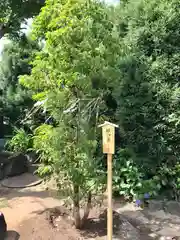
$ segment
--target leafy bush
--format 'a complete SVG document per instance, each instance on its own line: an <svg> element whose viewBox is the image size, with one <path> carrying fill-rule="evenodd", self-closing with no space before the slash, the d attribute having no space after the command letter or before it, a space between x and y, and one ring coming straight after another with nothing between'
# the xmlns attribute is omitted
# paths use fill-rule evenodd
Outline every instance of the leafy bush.
<svg viewBox="0 0 180 240"><path fill-rule="evenodd" d="M130 199L143 199L145 194L148 193L150 197L155 197L159 194L160 194L163 188L168 182L167 173L162 170L160 171L162 175L156 175L148 179L146 173L144 173L142 168L138 167L138 165L136 165L136 161L135 154L127 148L119 150L114 159L113 164L114 162L113 183L113 188L114 194L119 195L123 195L125 198ZM171 183L172 185L172 180Z"/></svg>
<svg viewBox="0 0 180 240"><path fill-rule="evenodd" d="M133 159L133 163L143 173L144 181L142 188L152 189L151 191L153 195L162 194L163 190L169 192L172 198L177 198L177 193L179 196L179 173L178 167L180 151L179 145L180 139L180 111L179 107L180 83L180 73L179 69L180 61L180 44L179 40L180 34L180 25L179 21L180 15L178 0L169 1L165 0L153 1L141 0L129 1L124 6L117 9L121 17L117 19L120 32L122 47L122 54L118 61L119 69L119 77L114 85L113 95L117 103L116 116L117 121L121 128L123 135L126 148L132 149L136 157Z"/></svg>
<svg viewBox="0 0 180 240"><path fill-rule="evenodd" d="M16 128L14 132L14 136L6 143L6 148L11 151L16 152L25 153L32 147L31 142L32 135L26 133L24 129L18 129Z"/></svg>
<svg viewBox="0 0 180 240"><path fill-rule="evenodd" d="M40 155L40 159L41 163L37 171L38 174L42 177L46 178L52 175L54 171L53 170L53 165L56 158L57 160L57 152L54 148L52 140L53 138L53 127L49 125L45 124L42 124L41 126L35 129L33 139L33 149Z"/></svg>
<svg viewBox="0 0 180 240"><path fill-rule="evenodd" d="M159 188L159 195L160 195L167 198L180 201L180 165L178 162L176 165L171 167L166 165L164 165L161 167L159 169L154 178L155 179L157 183L156 183Z"/></svg>
<svg viewBox="0 0 180 240"><path fill-rule="evenodd" d="M142 186L140 190L139 188L136 196L136 199L143 200L146 193L148 193L149 197L156 197L162 199L172 199L178 201L180 200L180 164L178 163L173 167L169 167L165 166L159 167L158 171L156 173L152 178L148 179L142 181Z"/></svg>
<svg viewBox="0 0 180 240"><path fill-rule="evenodd" d="M127 198L133 198L135 197L142 187L142 177L143 177L141 172L134 163L133 154L127 149L121 149L117 154L114 159L113 162L114 166L113 179L113 189L115 194L123 195Z"/></svg>
<svg viewBox="0 0 180 240"><path fill-rule="evenodd" d="M96 141L90 139L86 131L83 130L82 125L80 127L81 134L77 141L77 130L75 126L73 130L73 128L67 124L69 121L65 124L61 123L58 127L53 127L45 124L36 129L34 137L34 147L40 155L41 159L41 163L40 167L38 171L41 176L46 177L52 175L58 176L57 182L60 192L67 196L71 197L75 206L75 210L77 211L78 218L75 218L75 222L78 229L84 222L83 221L79 220L79 210L76 209L80 207L80 201L87 198L88 200L88 205L85 211L85 218L87 217L90 207L91 195L96 193L99 190L101 190L101 184L103 177L96 169L96 162L93 157L93 153L95 150L96 145Z"/></svg>

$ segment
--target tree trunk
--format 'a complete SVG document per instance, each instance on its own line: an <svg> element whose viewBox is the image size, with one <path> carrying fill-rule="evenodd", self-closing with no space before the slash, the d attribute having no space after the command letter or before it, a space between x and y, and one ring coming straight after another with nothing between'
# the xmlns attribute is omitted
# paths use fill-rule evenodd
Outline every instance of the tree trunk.
<svg viewBox="0 0 180 240"><path fill-rule="evenodd" d="M92 197L91 193L89 190L88 195L87 203L84 213L84 215L81 221L81 227L84 225L89 215L91 207L91 203Z"/></svg>
<svg viewBox="0 0 180 240"><path fill-rule="evenodd" d="M79 199L79 186L75 184L74 185L74 190L73 205L73 211L74 223L76 228L79 229L81 228L81 219L80 214Z"/></svg>
<svg viewBox="0 0 180 240"><path fill-rule="evenodd" d="M1 114L0 117L0 138L4 138L4 123L3 122L4 118Z"/></svg>

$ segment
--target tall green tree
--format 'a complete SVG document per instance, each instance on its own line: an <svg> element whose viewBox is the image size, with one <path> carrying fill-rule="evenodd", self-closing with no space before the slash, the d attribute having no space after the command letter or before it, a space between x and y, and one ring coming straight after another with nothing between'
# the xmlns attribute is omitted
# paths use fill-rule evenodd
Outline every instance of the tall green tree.
<svg viewBox="0 0 180 240"><path fill-rule="evenodd" d="M0 2L0 38L2 38L5 34L9 34L13 36L15 35L17 36L20 29L21 24L27 20L27 19L32 18L37 15L40 11L41 7L45 4L45 0L4 0Z"/></svg>
<svg viewBox="0 0 180 240"><path fill-rule="evenodd" d="M0 88L1 92L0 96L1 102L1 107L0 111L1 113L2 125L4 120L8 121L8 125L12 127L15 123L19 123L23 118L30 107L32 107L33 102L31 97L32 93L28 90L23 87L19 84L19 76L23 74L31 74L31 67L30 62L32 58L34 53L40 49L37 43L32 41L24 35L19 41L13 41L7 44L4 49L2 53L0 65ZM3 128L1 124L1 132L3 135Z"/></svg>
<svg viewBox="0 0 180 240"><path fill-rule="evenodd" d="M119 71L116 64L119 54L121 48L116 27L114 23L112 9L103 4L98 1L78 1L74 0L66 1L55 1L47 0L46 5L34 23L34 36L38 39L44 38L46 41L45 48L38 54L33 62L33 67L31 75L22 77L21 82L27 87L37 92L34 99L44 101L42 105L51 116L56 120L57 124L56 128L46 125L42 125L35 131L34 146L41 153L42 163L41 174L50 173L54 173L58 174L58 182L61 189L68 188L68 192L72 199L74 206L74 214L75 224L77 228L81 227L88 215L92 194L96 192L101 186L102 179L104 180L105 174L98 171L96 159L94 155L97 144L97 126L100 121L110 116L103 114L107 111L108 97L111 92L111 87L114 80L118 77ZM83 219L80 218L80 201L87 198L87 207Z"/></svg>

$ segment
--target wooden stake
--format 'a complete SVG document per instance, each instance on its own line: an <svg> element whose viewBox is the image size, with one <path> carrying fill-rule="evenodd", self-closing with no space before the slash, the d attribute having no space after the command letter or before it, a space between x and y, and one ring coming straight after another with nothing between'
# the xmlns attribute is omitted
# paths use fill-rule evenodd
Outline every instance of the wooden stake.
<svg viewBox="0 0 180 240"><path fill-rule="evenodd" d="M103 143L103 153L106 153L107 155L107 182L108 200L107 221L107 240L112 240L113 232L113 213L112 194L112 154L114 154L115 150L115 127L119 127L118 126L109 122L105 122L105 123L99 126L100 127L102 127Z"/></svg>
<svg viewBox="0 0 180 240"><path fill-rule="evenodd" d="M113 214L112 207L113 209L112 198L112 154L107 154L107 158L108 174L107 186L108 194L108 203L107 220L107 240L112 240L113 230Z"/></svg>

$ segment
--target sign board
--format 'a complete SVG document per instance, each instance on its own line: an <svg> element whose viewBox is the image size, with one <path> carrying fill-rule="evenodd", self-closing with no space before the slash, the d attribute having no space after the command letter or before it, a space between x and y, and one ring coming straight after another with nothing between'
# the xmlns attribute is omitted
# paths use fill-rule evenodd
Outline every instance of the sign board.
<svg viewBox="0 0 180 240"><path fill-rule="evenodd" d="M103 124L99 126L102 127L103 146L103 153L110 154L114 154L115 150L115 127L119 127L117 125L107 122L106 122Z"/></svg>
<svg viewBox="0 0 180 240"><path fill-rule="evenodd" d="M115 139L114 141L115 136L115 132L114 127L110 126L106 125L108 126L104 126L102 129L103 141L103 153L110 154L114 154L115 149L114 149L115 147L115 143L114 145Z"/></svg>

